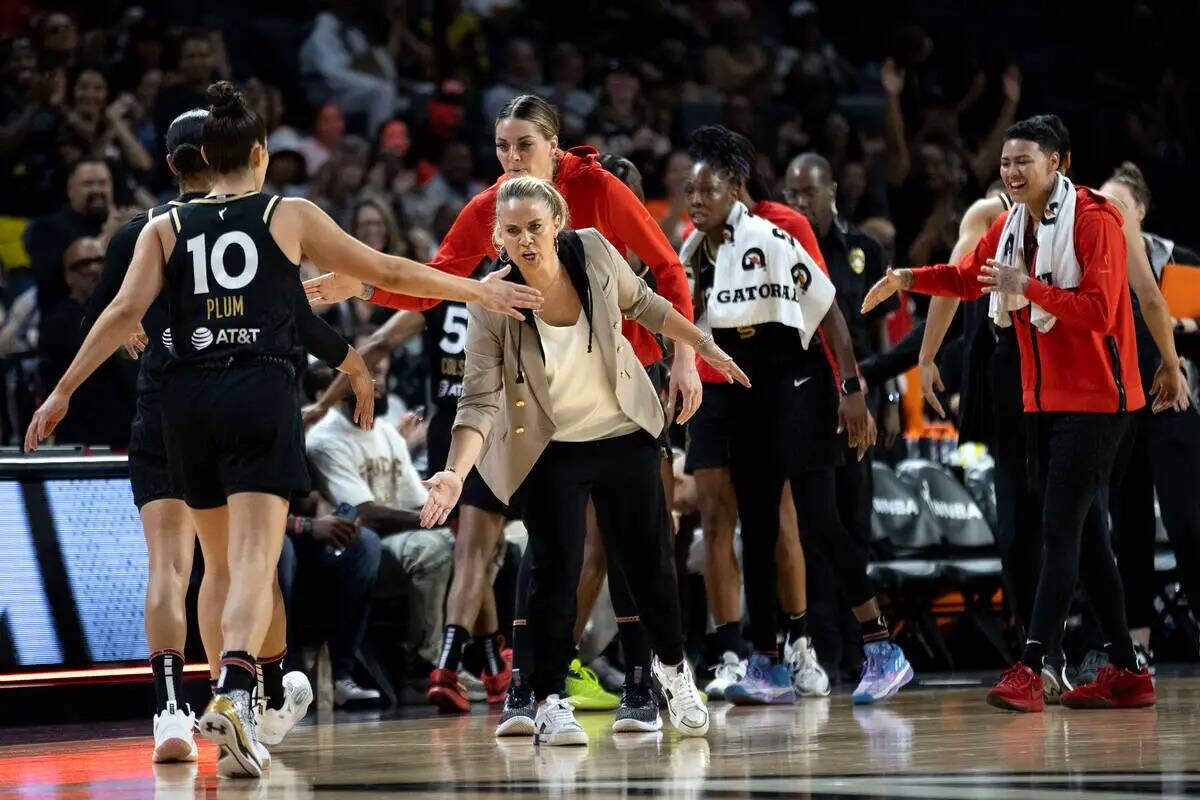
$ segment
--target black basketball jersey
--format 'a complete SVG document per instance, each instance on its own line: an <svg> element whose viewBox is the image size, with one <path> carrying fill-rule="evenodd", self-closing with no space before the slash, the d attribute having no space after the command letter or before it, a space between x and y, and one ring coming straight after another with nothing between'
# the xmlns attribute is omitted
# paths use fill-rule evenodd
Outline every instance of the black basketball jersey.
<svg viewBox="0 0 1200 800"><path fill-rule="evenodd" d="M289 357L298 346L294 317L295 289L299 279L298 266L287 258L268 231L280 197L253 193L231 197L209 196L169 210L177 241L166 266L166 288L170 325L163 337L179 364L239 355L254 354Z"/></svg>
<svg viewBox="0 0 1200 800"><path fill-rule="evenodd" d="M431 401L439 412L453 413L462 394L462 382L465 366L465 351L469 318L466 305L458 302L445 301L424 313L426 323L423 335L423 349L428 361Z"/></svg>

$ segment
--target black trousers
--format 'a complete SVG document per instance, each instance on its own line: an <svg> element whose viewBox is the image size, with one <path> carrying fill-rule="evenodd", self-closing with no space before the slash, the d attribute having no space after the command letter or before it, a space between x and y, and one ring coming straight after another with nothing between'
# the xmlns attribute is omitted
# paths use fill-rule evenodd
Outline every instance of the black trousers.
<svg viewBox="0 0 1200 800"><path fill-rule="evenodd" d="M651 436L641 431L624 436L584 443L550 442L519 491L523 519L530 536L522 571L527 575L527 592L518 591L517 617L527 624L514 626L514 666L521 670L539 699L564 691L565 677L574 648L573 631L576 613L576 593L582 562L588 498L593 501L611 569L620 568L656 652L664 663L678 664L684 657L680 612L669 519L660 475L661 449Z"/></svg>
<svg viewBox="0 0 1200 800"><path fill-rule="evenodd" d="M1193 408L1184 412L1168 411L1155 414L1147 407L1136 414L1136 424L1127 435L1123 446L1128 448L1128 463L1113 477L1111 508L1114 525L1114 547L1125 592L1128 621L1132 628L1150 627L1154 619L1153 604L1156 584L1154 558L1156 525L1153 505L1156 490L1164 526L1176 557L1180 578L1188 598L1200 598L1200 495L1196 479L1200 474L1200 414Z"/></svg>
<svg viewBox="0 0 1200 800"><path fill-rule="evenodd" d="M1030 450L1029 468L1042 500L1043 557L1028 638L1043 643L1051 654L1061 640L1063 626L1077 583L1080 579L1106 636L1118 646L1129 644L1123 588L1112 551L1100 495L1109 482L1120 442L1132 419L1129 414L1071 413L1041 413L1027 415Z"/></svg>
<svg viewBox="0 0 1200 800"><path fill-rule="evenodd" d="M777 650L777 582L775 552L779 526L779 501L784 481L790 480L799 528L806 553L817 552L829 564L848 603L857 607L875 596L866 573L866 560L843 523L838 509L835 470L842 460L844 444L836 432L837 398L825 359L812 358L790 369L783 365L751 370L752 389L738 390L731 448L731 476L737 498L743 547L743 570L754 650L771 654Z"/></svg>

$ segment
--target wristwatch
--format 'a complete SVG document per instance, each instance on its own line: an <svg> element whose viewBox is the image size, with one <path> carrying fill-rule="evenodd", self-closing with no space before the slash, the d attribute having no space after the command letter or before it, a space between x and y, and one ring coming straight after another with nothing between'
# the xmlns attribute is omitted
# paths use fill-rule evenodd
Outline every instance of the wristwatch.
<svg viewBox="0 0 1200 800"><path fill-rule="evenodd" d="M854 376L844 379L841 383L841 394L844 396L860 393L862 390L861 382L858 376Z"/></svg>

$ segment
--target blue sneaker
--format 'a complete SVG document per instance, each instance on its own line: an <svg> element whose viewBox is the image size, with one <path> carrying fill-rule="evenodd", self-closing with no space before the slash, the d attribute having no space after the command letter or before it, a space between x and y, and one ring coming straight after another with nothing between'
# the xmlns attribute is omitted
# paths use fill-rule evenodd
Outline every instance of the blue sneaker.
<svg viewBox="0 0 1200 800"><path fill-rule="evenodd" d="M725 700L733 704L741 705L793 704L796 700L796 695L788 666L768 656L756 653L751 656L745 677L725 689Z"/></svg>
<svg viewBox="0 0 1200 800"><path fill-rule="evenodd" d="M864 646L865 661L861 681L852 696L854 704L869 704L883 700L895 694L902 687L911 681L914 674L911 666L901 648L890 640L869 643Z"/></svg>

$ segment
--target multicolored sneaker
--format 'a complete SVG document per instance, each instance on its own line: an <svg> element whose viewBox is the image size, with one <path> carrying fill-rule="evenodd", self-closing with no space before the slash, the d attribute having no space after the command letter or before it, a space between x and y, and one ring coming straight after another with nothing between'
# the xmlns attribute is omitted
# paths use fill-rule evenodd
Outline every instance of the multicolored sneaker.
<svg viewBox="0 0 1200 800"><path fill-rule="evenodd" d="M914 675L912 668L901 648L890 640L867 643L864 647L865 660L861 679L851 698L855 704L867 704L881 701L893 695L912 680Z"/></svg>
<svg viewBox="0 0 1200 800"><path fill-rule="evenodd" d="M1097 709L1140 708L1154 705L1156 701L1156 692L1150 673L1144 669L1138 672L1117 668L1110 664L1100 668L1094 682L1064 693L1061 697L1061 704L1067 708L1078 709Z"/></svg>
<svg viewBox="0 0 1200 800"><path fill-rule="evenodd" d="M573 659L570 665L565 685L568 696L567 701L575 708L582 711L607 711L616 709L620 703L620 699L617 695L607 691L602 686L596 673L589 668L583 666L579 659Z"/></svg>
<svg viewBox="0 0 1200 800"><path fill-rule="evenodd" d="M1075 675L1075 684L1078 687L1096 682L1099 671L1110 663L1108 653L1101 648L1100 650L1089 650L1085 655Z"/></svg>
<svg viewBox="0 0 1200 800"><path fill-rule="evenodd" d="M727 687L724 694L727 701L735 705L791 704L795 702L796 696L789 668L784 664L767 655L756 653L751 656L745 677Z"/></svg>
<svg viewBox="0 0 1200 800"><path fill-rule="evenodd" d="M987 695L986 700L988 704L1000 709L1024 712L1042 712L1045 706L1043 680L1042 675L1021 662L1017 662L1002 674L1000 681Z"/></svg>

